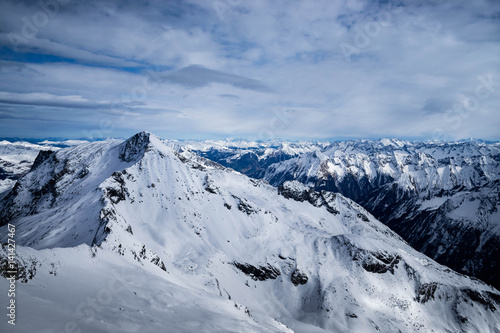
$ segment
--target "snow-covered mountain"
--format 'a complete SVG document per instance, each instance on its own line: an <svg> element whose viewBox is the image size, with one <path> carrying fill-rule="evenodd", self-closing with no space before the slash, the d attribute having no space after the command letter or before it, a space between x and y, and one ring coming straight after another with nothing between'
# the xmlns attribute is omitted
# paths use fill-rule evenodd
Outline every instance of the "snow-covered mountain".
<svg viewBox="0 0 500 333"><path fill-rule="evenodd" d="M280 162L308 153L320 150L329 144L326 142L294 142L278 141L252 142L228 140L224 141L210 141L168 141L168 143L174 146L179 150L186 150L194 152L199 155L217 162L224 166L232 168L251 177L259 179L263 178L268 167L273 164Z"/></svg>
<svg viewBox="0 0 500 333"><path fill-rule="evenodd" d="M284 182L278 189L188 152L179 153L151 134L142 132L125 141L115 140L90 143L39 155L31 170L0 203L0 241L6 243L8 223L16 226L17 257L19 269L17 289L20 307L16 330L42 332L65 331L120 332L378 332L493 332L500 328L500 295L498 291L477 280L456 273L416 251L359 205L340 194L325 191L317 192L298 182ZM7 279L0 279L0 289L9 287ZM5 268L6 248L0 263ZM0 329L8 325L2 320Z"/></svg>
<svg viewBox="0 0 500 333"><path fill-rule="evenodd" d="M4 192L12 188L17 180L18 179L29 171L39 151L51 149L50 147L21 141L12 143L4 140L5 141L0 141L0 198Z"/></svg>
<svg viewBox="0 0 500 333"><path fill-rule="evenodd" d="M335 142L325 147L294 156L273 164L262 161L261 165L267 165L264 172L259 168L257 173L239 167L239 156L255 153L240 149L234 156L217 154L217 150L212 149L208 157L255 177L264 179L276 187L288 180L297 180L317 189L338 192L356 201L399 234L413 246L439 262L463 273L478 277L500 288L500 215L499 211L500 199L500 143L488 144L476 141L449 143L425 143L383 139L378 141L353 141Z"/></svg>
<svg viewBox="0 0 500 333"><path fill-rule="evenodd" d="M51 141L45 140L40 142L34 143L23 141L18 141L12 142L4 140L0 142L0 197L13 187L18 179L29 171L39 151L51 150L55 151L61 148L70 147L89 142L84 140L73 140Z"/></svg>

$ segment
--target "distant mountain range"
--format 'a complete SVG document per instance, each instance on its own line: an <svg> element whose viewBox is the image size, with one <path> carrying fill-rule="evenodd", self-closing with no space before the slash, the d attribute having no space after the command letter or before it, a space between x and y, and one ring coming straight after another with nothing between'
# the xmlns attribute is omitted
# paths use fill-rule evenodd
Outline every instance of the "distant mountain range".
<svg viewBox="0 0 500 333"><path fill-rule="evenodd" d="M288 180L297 180L317 190L325 190L340 193L354 200L395 231L416 248L439 262L465 274L477 277L500 288L500 237L499 189L500 179L500 144L470 140L462 142L412 142L384 139L376 141L363 140L316 144L312 143L282 143L271 146L239 146L234 143L226 147L222 144L188 144L186 147L205 157L258 179L263 179L276 187Z"/></svg>
<svg viewBox="0 0 500 333"><path fill-rule="evenodd" d="M357 203L341 194L327 191L336 181L327 177L324 184L308 180L319 170L338 170L322 162L336 159L331 146L291 146L268 149L266 158L294 152L261 170L264 179L279 179L279 187L273 187L264 180L253 179L202 156L212 150L194 152L183 143L162 140L146 131L127 139L86 143L54 151L41 150L30 168L0 200L0 239L4 245L8 237L7 225L15 225L18 299L24 307L15 328L25 332L77 330L93 332L201 332L459 332L463 331L490 332L500 329L500 292L482 282L454 272L413 249L399 236ZM392 174L394 185L407 184L419 189L425 180L399 181L404 169ZM359 180L369 170L389 169L391 162L379 153L381 164L372 168L358 168ZM0 256L3 276L7 277L8 252L5 245ZM406 198L410 188L396 192L395 198ZM403 165L413 159L395 152ZM383 183L380 177L372 173L366 180ZM8 288L8 279L0 279L0 289ZM307 168L289 169L294 165L311 165ZM485 146L483 156L496 147ZM295 180L284 180L290 171ZM4 332L7 324L1 320L0 328ZM340 156L338 162L351 161ZM482 184L479 176L473 184Z"/></svg>

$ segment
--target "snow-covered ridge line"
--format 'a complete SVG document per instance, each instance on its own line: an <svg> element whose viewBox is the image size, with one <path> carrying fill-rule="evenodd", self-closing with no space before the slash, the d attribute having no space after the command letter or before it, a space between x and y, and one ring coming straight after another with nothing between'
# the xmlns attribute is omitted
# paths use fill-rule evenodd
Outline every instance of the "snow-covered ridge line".
<svg viewBox="0 0 500 333"><path fill-rule="evenodd" d="M395 230L414 246L440 262L464 273L473 275L500 287L500 277L498 265L491 257L497 257L500 250L500 146L498 142L490 143L474 140L455 142L412 142L392 139L333 142L325 147L310 147L308 152L287 154L278 148L254 150L239 149L233 150L212 148L198 153L255 178L266 180L275 187L288 180L297 180L317 189L341 193L361 204L383 222Z"/></svg>
<svg viewBox="0 0 500 333"><path fill-rule="evenodd" d="M47 154L19 182L8 198L0 201L0 221L15 224L20 250L20 260L26 271L35 273L22 290L32 313L45 313L35 327L41 331L50 331L54 324L74 320L82 330L97 331L102 324L110 332L120 332L134 324L147 332L166 331L198 332L202 326L208 332L235 331L262 332L321 332L432 331L492 331L500 322L500 295L497 291L481 282L458 274L440 265L413 249L359 205L339 194L317 191L297 182L287 182L279 189L185 152L174 150L152 134L143 132L125 141L114 140L84 144ZM81 309L79 303L93 294L99 296L109 281L128 286L123 292L115 292L104 308L91 319L78 317L66 309ZM153 282L139 285L133 280L142 274ZM57 317L43 309L58 303ZM62 286L70 292L71 298L56 291ZM34 327L20 321L25 331L32 331ZM215 318L230 326L222 327L209 318ZM113 273L118 268L132 278ZM7 281L0 278L0 288Z"/></svg>

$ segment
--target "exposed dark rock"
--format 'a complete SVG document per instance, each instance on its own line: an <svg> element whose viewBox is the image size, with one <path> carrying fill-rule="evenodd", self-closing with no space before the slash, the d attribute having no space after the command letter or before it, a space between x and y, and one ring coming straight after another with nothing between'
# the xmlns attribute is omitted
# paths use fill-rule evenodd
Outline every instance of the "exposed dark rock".
<svg viewBox="0 0 500 333"><path fill-rule="evenodd" d="M106 194L105 192L106 197L110 199L113 204L116 204L121 201L126 199L127 194L128 196L128 191L126 187L125 186L125 181L123 177L123 172L114 172L112 175L113 179L117 184L118 186L111 187L107 187L106 190Z"/></svg>
<svg viewBox="0 0 500 333"><path fill-rule="evenodd" d="M78 178L82 179L83 178L89 174L89 170L87 168L83 168L85 169L82 169L78 175Z"/></svg>
<svg viewBox="0 0 500 333"><path fill-rule="evenodd" d="M290 183L284 183L278 187L278 193L284 197L290 199L301 202L306 201L310 203L316 207L325 207L327 211L333 214L339 214L339 211L332 205L332 201L336 198L336 194L324 191L318 192L301 184L297 182L292 182Z"/></svg>
<svg viewBox="0 0 500 333"><path fill-rule="evenodd" d="M463 289L461 290L464 295L470 300L480 304L485 308L490 310L494 312L498 309L500 305L499 301L500 295L496 295L491 293L486 293L484 294L480 292L470 289L466 288L468 289ZM490 296L495 295L492 297Z"/></svg>
<svg viewBox="0 0 500 333"><path fill-rule="evenodd" d="M361 213L358 213L357 216L359 218L363 221L365 222L369 222L369 220L367 216Z"/></svg>
<svg viewBox="0 0 500 333"><path fill-rule="evenodd" d="M145 259L147 258L146 253L146 249L145 245L143 245L140 251L138 256L140 257L138 258Z"/></svg>
<svg viewBox="0 0 500 333"><path fill-rule="evenodd" d="M231 264L237 268L245 274L249 276L256 281L264 281L270 279L275 279L282 274L279 269L274 267L268 263L267 266L262 266L256 267L249 264L244 263L232 262Z"/></svg>
<svg viewBox="0 0 500 333"><path fill-rule="evenodd" d="M30 190L32 198L33 204L30 211L30 214L35 214L37 211L37 204L45 200L51 200L49 205L53 206L55 203L58 196L57 185L58 181L64 177L65 175L73 173L75 171L70 170L68 166L68 162L66 161L63 163L59 161L55 158L55 155L51 155L51 160L52 159L55 166L53 176L44 184L39 187ZM64 164L62 168L59 172L55 172L60 166L60 164Z"/></svg>
<svg viewBox="0 0 500 333"><path fill-rule="evenodd" d="M55 153L54 151L46 150L40 150L38 154L34 161L32 166L30 170L30 172L34 170L39 166L45 161L52 157Z"/></svg>
<svg viewBox="0 0 500 333"><path fill-rule="evenodd" d="M415 300L418 302L423 303L423 304L434 298L434 296L438 286L438 283L433 282L435 283L427 283L420 285L416 292L416 296Z"/></svg>
<svg viewBox="0 0 500 333"><path fill-rule="evenodd" d="M278 193L287 199L290 199L301 202L308 201L313 201L313 203L317 196L312 188L299 186L298 187L288 186L290 184L283 184L278 187Z"/></svg>
<svg viewBox="0 0 500 333"><path fill-rule="evenodd" d="M13 277L19 282L26 283L30 280L36 275L37 269L40 265L36 260L31 258L26 260L21 258L16 257L13 264L9 259L6 252L7 246L6 244L2 244L3 251L0 254L0 276L5 278L9 278Z"/></svg>
<svg viewBox="0 0 500 333"><path fill-rule="evenodd" d="M126 162L131 162L136 161L143 156L150 142L150 134L146 132L140 132L130 138L123 143L120 148L119 157L122 160Z"/></svg>
<svg viewBox="0 0 500 333"><path fill-rule="evenodd" d="M238 199L238 207L237 205L238 210L239 210L247 214L248 215L250 215L258 212L259 210L258 208L254 208L247 200L243 198L243 199L233 195L233 199L234 197L237 201Z"/></svg>
<svg viewBox="0 0 500 333"><path fill-rule="evenodd" d="M126 231L133 235L132 227L129 225L128 226L126 229Z"/></svg>
<svg viewBox="0 0 500 333"><path fill-rule="evenodd" d="M92 241L91 246L100 246L103 241L104 241L111 231L108 225L108 221L116 221L116 212L111 208L104 208L100 210L99 221L99 225Z"/></svg>
<svg viewBox="0 0 500 333"><path fill-rule="evenodd" d="M292 282L295 286L302 285L306 284L308 280L308 276L304 273L303 274L300 270L296 269L297 270L294 270L291 276L291 280Z"/></svg>
<svg viewBox="0 0 500 333"><path fill-rule="evenodd" d="M204 182L204 187L207 192L214 194L218 194L218 189L213 182L211 178L207 175Z"/></svg>
<svg viewBox="0 0 500 333"><path fill-rule="evenodd" d="M164 271L167 272L166 266L165 265L159 256L158 257L157 255L152 258L151 262L157 266Z"/></svg>
<svg viewBox="0 0 500 333"><path fill-rule="evenodd" d="M365 270L369 272L381 274L385 273L389 270L394 275L394 268L399 262L401 258L399 255L395 255L383 252L369 252L362 262L362 266Z"/></svg>
<svg viewBox="0 0 500 333"><path fill-rule="evenodd" d="M490 292L487 291L486 293L495 303L500 305L500 294L497 294Z"/></svg>
<svg viewBox="0 0 500 333"><path fill-rule="evenodd" d="M107 195L110 200L115 204L116 204L120 201L125 200L125 196L123 192L119 191L118 189L112 188L107 188Z"/></svg>

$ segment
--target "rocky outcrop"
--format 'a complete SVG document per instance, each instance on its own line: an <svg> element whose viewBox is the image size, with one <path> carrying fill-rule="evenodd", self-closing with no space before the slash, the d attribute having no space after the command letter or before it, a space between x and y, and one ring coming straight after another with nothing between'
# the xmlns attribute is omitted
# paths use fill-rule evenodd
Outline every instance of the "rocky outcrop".
<svg viewBox="0 0 500 333"><path fill-rule="evenodd" d="M119 158L126 162L131 162L139 160L144 154L150 142L150 133L146 132L140 132L130 138L124 142L121 146L119 153Z"/></svg>
<svg viewBox="0 0 500 333"><path fill-rule="evenodd" d="M269 264L266 266L255 266L245 263L232 262L231 264L245 274L249 276L256 281L265 281L271 279L275 279L282 274L281 273L280 270L273 266Z"/></svg>

